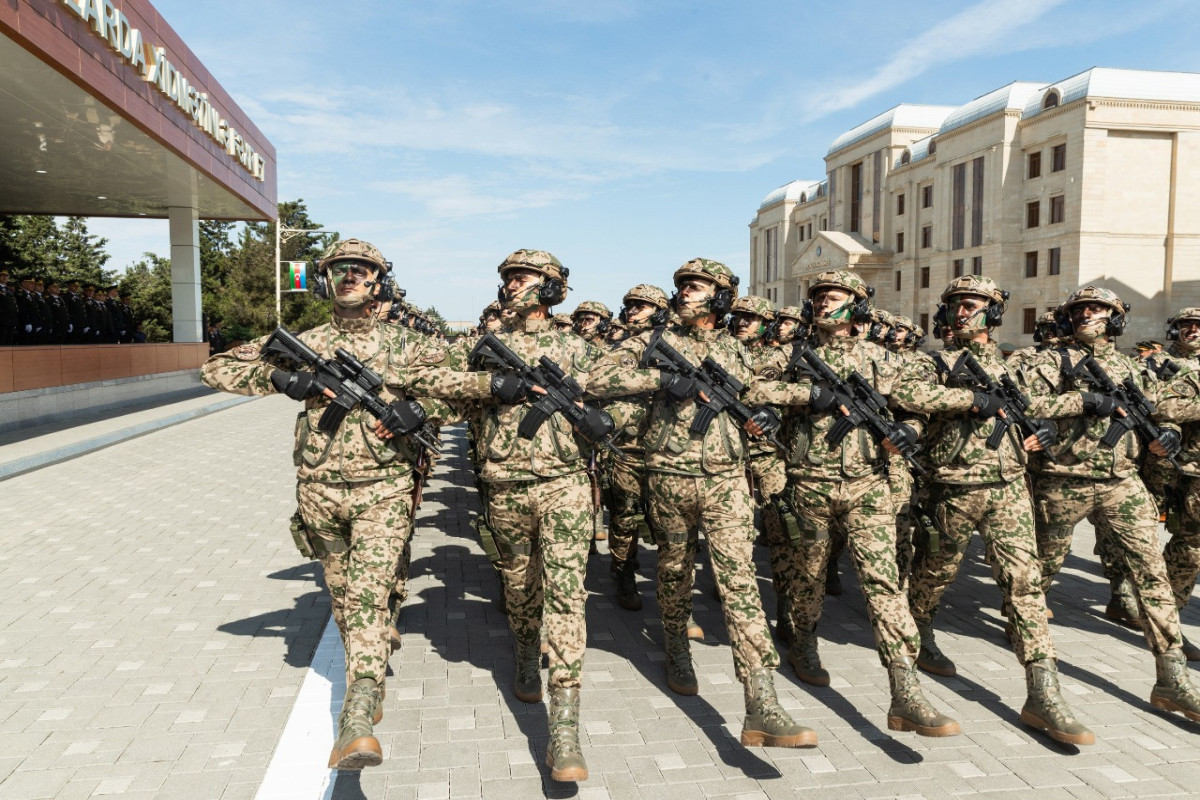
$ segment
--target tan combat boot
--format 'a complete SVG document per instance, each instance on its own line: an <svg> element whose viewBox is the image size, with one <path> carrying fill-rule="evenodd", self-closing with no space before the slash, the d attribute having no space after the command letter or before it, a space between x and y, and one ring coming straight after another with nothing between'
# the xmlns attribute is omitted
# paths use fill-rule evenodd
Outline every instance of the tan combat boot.
<svg viewBox="0 0 1200 800"><path fill-rule="evenodd" d="M520 700L526 703L540 703L543 696L541 677L541 664L542 656L539 636L535 636L525 640L517 639L515 649L515 659L514 694Z"/></svg>
<svg viewBox="0 0 1200 800"><path fill-rule="evenodd" d="M678 695L691 696L698 694L698 684L690 652L689 640L685 634L665 634L664 646L666 653L666 670L668 687Z"/></svg>
<svg viewBox="0 0 1200 800"><path fill-rule="evenodd" d="M745 683L746 716L741 735L741 744L745 746L785 747L793 748L817 746L817 735L815 731L797 724L778 702L773 682L773 670L763 667L751 673Z"/></svg>
<svg viewBox="0 0 1200 800"><path fill-rule="evenodd" d="M1020 720L1033 728L1046 732L1053 740L1074 745L1091 745L1095 743L1095 735L1076 719L1061 694L1055 660L1048 658L1033 661L1026 665L1027 699L1020 713Z"/></svg>
<svg viewBox="0 0 1200 800"><path fill-rule="evenodd" d="M921 642L916 662L917 666L926 672L943 677L956 677L956 666L938 647L932 622L925 624L917 624Z"/></svg>
<svg viewBox="0 0 1200 800"><path fill-rule="evenodd" d="M887 719L889 730L912 731L924 736L939 737L958 735L961 731L958 723L951 718L937 712L925 698L919 684L913 659L906 656L892 661L888 668L892 699Z"/></svg>
<svg viewBox="0 0 1200 800"><path fill-rule="evenodd" d="M551 779L560 782L577 782L588 780L588 769L580 747L578 730L580 701L578 688L551 688L549 715L549 728L550 736L545 763L551 768Z"/></svg>
<svg viewBox="0 0 1200 800"><path fill-rule="evenodd" d="M373 735L373 720L381 703L381 692L375 680L370 678L362 678L353 682L347 691L342 710L339 716L338 733L328 763L329 768L344 770L360 770L365 767L380 765L382 761L382 752L379 742Z"/></svg>
<svg viewBox="0 0 1200 800"><path fill-rule="evenodd" d="M1157 680L1151 694L1150 701L1153 706L1164 710L1181 713L1190 720L1200 722L1200 693L1191 682L1185 655L1177 648L1156 656L1156 666Z"/></svg>
<svg viewBox="0 0 1200 800"><path fill-rule="evenodd" d="M789 664L793 667L796 675L801 681L814 686L825 687L830 685L830 674L822 666L818 651L818 640L815 632L794 631L793 640L787 656Z"/></svg>
<svg viewBox="0 0 1200 800"><path fill-rule="evenodd" d="M1105 615L1110 619L1132 629L1140 630L1143 626L1140 610L1128 577L1113 581L1111 598L1105 609Z"/></svg>

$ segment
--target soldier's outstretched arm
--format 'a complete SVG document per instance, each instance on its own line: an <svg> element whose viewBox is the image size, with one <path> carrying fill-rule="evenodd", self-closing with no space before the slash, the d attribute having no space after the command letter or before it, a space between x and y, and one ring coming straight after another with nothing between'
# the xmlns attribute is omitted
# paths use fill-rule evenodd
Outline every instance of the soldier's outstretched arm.
<svg viewBox="0 0 1200 800"><path fill-rule="evenodd" d="M660 371L656 369L639 369L638 365L649 339L650 334L646 333L627 340L615 349L604 354L592 367L586 376L585 397L593 399L603 399L635 395L651 394L660 387Z"/></svg>
<svg viewBox="0 0 1200 800"><path fill-rule="evenodd" d="M909 412L928 414L967 411L974 406L974 392L963 388L950 388L943 385L940 374L932 359L913 359L904 366L894 384L890 402L894 406Z"/></svg>
<svg viewBox="0 0 1200 800"><path fill-rule="evenodd" d="M412 370L408 380L410 389L416 396L451 401L476 401L489 399L491 395L491 374L486 372L470 372L468 360L470 348L461 340L447 347L437 343L430 343L428 351L418 356L418 365Z"/></svg>
<svg viewBox="0 0 1200 800"><path fill-rule="evenodd" d="M244 395L267 395L279 392L271 383L271 375L279 365L273 357L262 352L262 346L268 337L264 336L225 352L218 353L210 357L201 367L201 379L204 384L217 390Z"/></svg>
<svg viewBox="0 0 1200 800"><path fill-rule="evenodd" d="M1186 423L1200 421L1200 371L1190 370L1180 373L1172 380L1159 389L1159 400L1154 417L1155 421L1162 422Z"/></svg>
<svg viewBox="0 0 1200 800"><path fill-rule="evenodd" d="M1065 391L1064 378L1061 373L1061 365L1057 351L1050 351L1031 363L1020 373L1025 379L1025 389L1030 401L1030 406L1027 410L1027 415L1032 417L1052 419L1082 416L1084 412L1082 392Z"/></svg>

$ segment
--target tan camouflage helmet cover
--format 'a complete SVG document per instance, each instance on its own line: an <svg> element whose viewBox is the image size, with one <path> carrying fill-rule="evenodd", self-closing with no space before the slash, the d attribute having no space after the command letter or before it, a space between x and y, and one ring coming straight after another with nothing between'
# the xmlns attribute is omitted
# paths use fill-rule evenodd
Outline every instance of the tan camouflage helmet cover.
<svg viewBox="0 0 1200 800"><path fill-rule="evenodd" d="M746 295L734 301L729 312L756 315L768 322L775 320L777 312L773 303L765 297L753 295Z"/></svg>
<svg viewBox="0 0 1200 800"><path fill-rule="evenodd" d="M482 311L479 318L481 322L491 315L500 316L502 308L499 301L491 301Z"/></svg>
<svg viewBox="0 0 1200 800"><path fill-rule="evenodd" d="M582 301L570 315L572 320L582 312L588 312L596 314L604 320L609 321L613 318L611 312L603 303L596 301Z"/></svg>
<svg viewBox="0 0 1200 800"><path fill-rule="evenodd" d="M676 270L673 277L673 283L677 288L683 279L690 277L695 277L714 281L717 287L730 290L734 299L738 297L738 290L739 278L723 263L713 260L701 258L695 258L690 260Z"/></svg>
<svg viewBox="0 0 1200 800"><path fill-rule="evenodd" d="M1168 321L1171 323L1177 323L1186 320L1191 320L1200 321L1200 307L1187 307L1182 309Z"/></svg>
<svg viewBox="0 0 1200 800"><path fill-rule="evenodd" d="M902 315L893 315L893 321L892 323L893 327L901 327L910 330L915 330L916 326L912 319Z"/></svg>
<svg viewBox="0 0 1200 800"><path fill-rule="evenodd" d="M808 292L811 299L819 289L826 288L837 288L849 291L861 299L868 299L872 294L870 288L859 275L849 270L830 270L818 274L811 281Z"/></svg>
<svg viewBox="0 0 1200 800"><path fill-rule="evenodd" d="M552 324L569 326L573 325L572 316L565 313L559 313L552 316Z"/></svg>
<svg viewBox="0 0 1200 800"><path fill-rule="evenodd" d="M497 268L499 274L503 279L508 271L519 268L531 270L540 274L544 277L557 279L566 284L568 272L559 260L549 252L540 250L520 249L507 256Z"/></svg>
<svg viewBox="0 0 1200 800"><path fill-rule="evenodd" d="M1005 307L1007 299L1005 294L991 278L974 275L963 275L950 282L940 296L942 303L952 296L961 295L971 295L982 296Z"/></svg>
<svg viewBox="0 0 1200 800"><path fill-rule="evenodd" d="M1076 290L1065 300L1061 307L1065 311L1069 313L1071 308L1077 304L1093 302L1108 306L1118 313L1124 313L1130 309L1124 304L1116 293L1111 290L1093 285L1087 285Z"/></svg>
<svg viewBox="0 0 1200 800"><path fill-rule="evenodd" d="M897 323L897 317L887 310L880 308L873 308L871 314L871 321L874 322L884 324L890 327L894 327Z"/></svg>
<svg viewBox="0 0 1200 800"><path fill-rule="evenodd" d="M387 273L389 269L388 263L378 248L367 242L354 238L337 241L327 249L320 262L319 268L324 269L334 263L342 261L359 261L372 264L376 266L380 275Z"/></svg>
<svg viewBox="0 0 1200 800"><path fill-rule="evenodd" d="M660 309L665 309L668 305L668 298L665 292L659 287L648 284L639 284L630 289L622 299L622 305L626 305L633 301L641 301Z"/></svg>
<svg viewBox="0 0 1200 800"><path fill-rule="evenodd" d="M800 322L804 322L804 309L799 306L784 306L777 311L777 316L781 318L788 318Z"/></svg>
<svg viewBox="0 0 1200 800"><path fill-rule="evenodd" d="M1051 311L1047 311L1039 316L1036 321L1036 325L1041 326L1053 326L1057 324L1056 321L1055 312Z"/></svg>

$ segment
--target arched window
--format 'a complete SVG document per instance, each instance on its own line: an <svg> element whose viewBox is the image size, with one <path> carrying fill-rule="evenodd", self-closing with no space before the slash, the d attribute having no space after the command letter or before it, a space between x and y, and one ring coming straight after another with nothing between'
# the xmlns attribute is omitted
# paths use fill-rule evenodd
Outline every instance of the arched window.
<svg viewBox="0 0 1200 800"><path fill-rule="evenodd" d="M902 154L900 160L900 165L908 165L911 161L911 152L909 149L905 149Z"/></svg>
<svg viewBox="0 0 1200 800"><path fill-rule="evenodd" d="M928 154L932 155L936 154L936 140L931 140L928 147Z"/></svg>
<svg viewBox="0 0 1200 800"><path fill-rule="evenodd" d="M1057 90L1051 90L1045 96L1042 103L1042 109L1048 109L1053 108L1058 106L1060 101L1060 97Z"/></svg>
<svg viewBox="0 0 1200 800"><path fill-rule="evenodd" d="M804 204L808 202L808 197L806 192L802 192L799 200L800 204Z"/></svg>

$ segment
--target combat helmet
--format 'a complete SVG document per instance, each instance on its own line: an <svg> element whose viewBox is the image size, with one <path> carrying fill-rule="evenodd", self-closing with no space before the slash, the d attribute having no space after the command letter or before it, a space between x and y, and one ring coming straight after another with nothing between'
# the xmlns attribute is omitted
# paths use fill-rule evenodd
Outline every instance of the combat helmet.
<svg viewBox="0 0 1200 800"><path fill-rule="evenodd" d="M368 242L354 238L339 240L329 247L323 255L318 267L324 272L332 264L342 261L360 261L374 265L378 270L380 275L387 273L391 267L389 262L383 256L380 250Z"/></svg>
<svg viewBox="0 0 1200 800"><path fill-rule="evenodd" d="M1010 293L1000 289L993 279L979 275L964 275L952 280L940 295L941 302L935 315L938 331L948 329L954 331L956 336L969 338L973 331L978 332L983 328L993 328L1001 325ZM987 300L987 306L968 317L962 327L954 324L949 309L951 299L960 296L975 296ZM978 314L982 314L982 322L978 323L974 321Z"/></svg>
<svg viewBox="0 0 1200 800"><path fill-rule="evenodd" d="M859 275L849 270L829 270L817 274L810 283L807 295L811 301L821 289L838 289L850 292L853 297L829 316L813 322L823 325L831 322L836 325L845 322L868 322L872 309L870 301L875 292L874 287L868 286ZM849 310L849 319L842 319L843 310Z"/></svg>
<svg viewBox="0 0 1200 800"><path fill-rule="evenodd" d="M1123 302L1115 292L1109 289L1090 284L1076 290L1065 300L1056 313L1064 329L1075 330L1070 319L1071 311L1074 306L1084 303L1096 303L1109 307L1112 311L1107 320L1104 333L1110 337L1120 336L1126 327L1127 315L1132 306ZM1089 337L1079 331L1075 331L1076 338L1086 342Z"/></svg>
<svg viewBox="0 0 1200 800"><path fill-rule="evenodd" d="M603 321L610 321L612 317L611 311L603 303L596 301L582 301L569 317L573 320L581 313L588 312L598 315Z"/></svg>
<svg viewBox="0 0 1200 800"><path fill-rule="evenodd" d="M564 301L568 290L567 279L570 271L552 254L542 250L520 249L507 256L497 268L502 281L507 280L507 273L515 269L527 269L543 277L538 293L527 292L520 298L506 298L503 284L499 290L498 299L507 307L519 312L528 310L539 305L554 306ZM522 307L518 309L514 306L518 303Z"/></svg>
<svg viewBox="0 0 1200 800"><path fill-rule="evenodd" d="M804 308L800 306L784 306L777 311L778 318L788 318L793 319L799 322L804 322L806 319L806 312Z"/></svg>
<svg viewBox="0 0 1200 800"><path fill-rule="evenodd" d="M640 284L631 288L622 299L622 304L627 305L632 301L638 301L646 303L660 309L666 309L668 305L668 298L665 292L659 287L648 284Z"/></svg>
<svg viewBox="0 0 1200 800"><path fill-rule="evenodd" d="M992 278L979 275L963 275L951 281L943 291L940 298L944 303L949 297L966 294L982 296L998 304L1005 305L1010 295L1009 292L1001 290Z"/></svg>
<svg viewBox="0 0 1200 800"><path fill-rule="evenodd" d="M1191 321L1200 322L1200 307L1185 307L1167 320L1165 328L1166 336L1168 340L1185 345L1180 339L1180 334L1179 323L1186 321ZM1193 348L1188 346L1189 350Z"/></svg>
<svg viewBox="0 0 1200 800"><path fill-rule="evenodd" d="M483 309L479 317L479 321L482 322L492 315L499 316L501 312L501 303L497 300L490 303Z"/></svg>
<svg viewBox="0 0 1200 800"><path fill-rule="evenodd" d="M564 326L568 328L572 327L573 324L571 315L564 313L553 314L551 321L553 326Z"/></svg>
<svg viewBox="0 0 1200 800"><path fill-rule="evenodd" d="M777 314L776 308L772 302L764 297L753 295L747 295L737 299L731 304L730 313L741 313L759 316L767 322L774 320Z"/></svg>
<svg viewBox="0 0 1200 800"><path fill-rule="evenodd" d="M716 291L706 310L701 313L713 313L722 319L728 312L733 302L737 299L740 280L725 264L714 260L702 258L693 258L677 269L673 276L673 283L677 289L685 279L691 277L709 280L715 283ZM680 310L676 295L673 299L672 305L677 314Z"/></svg>

